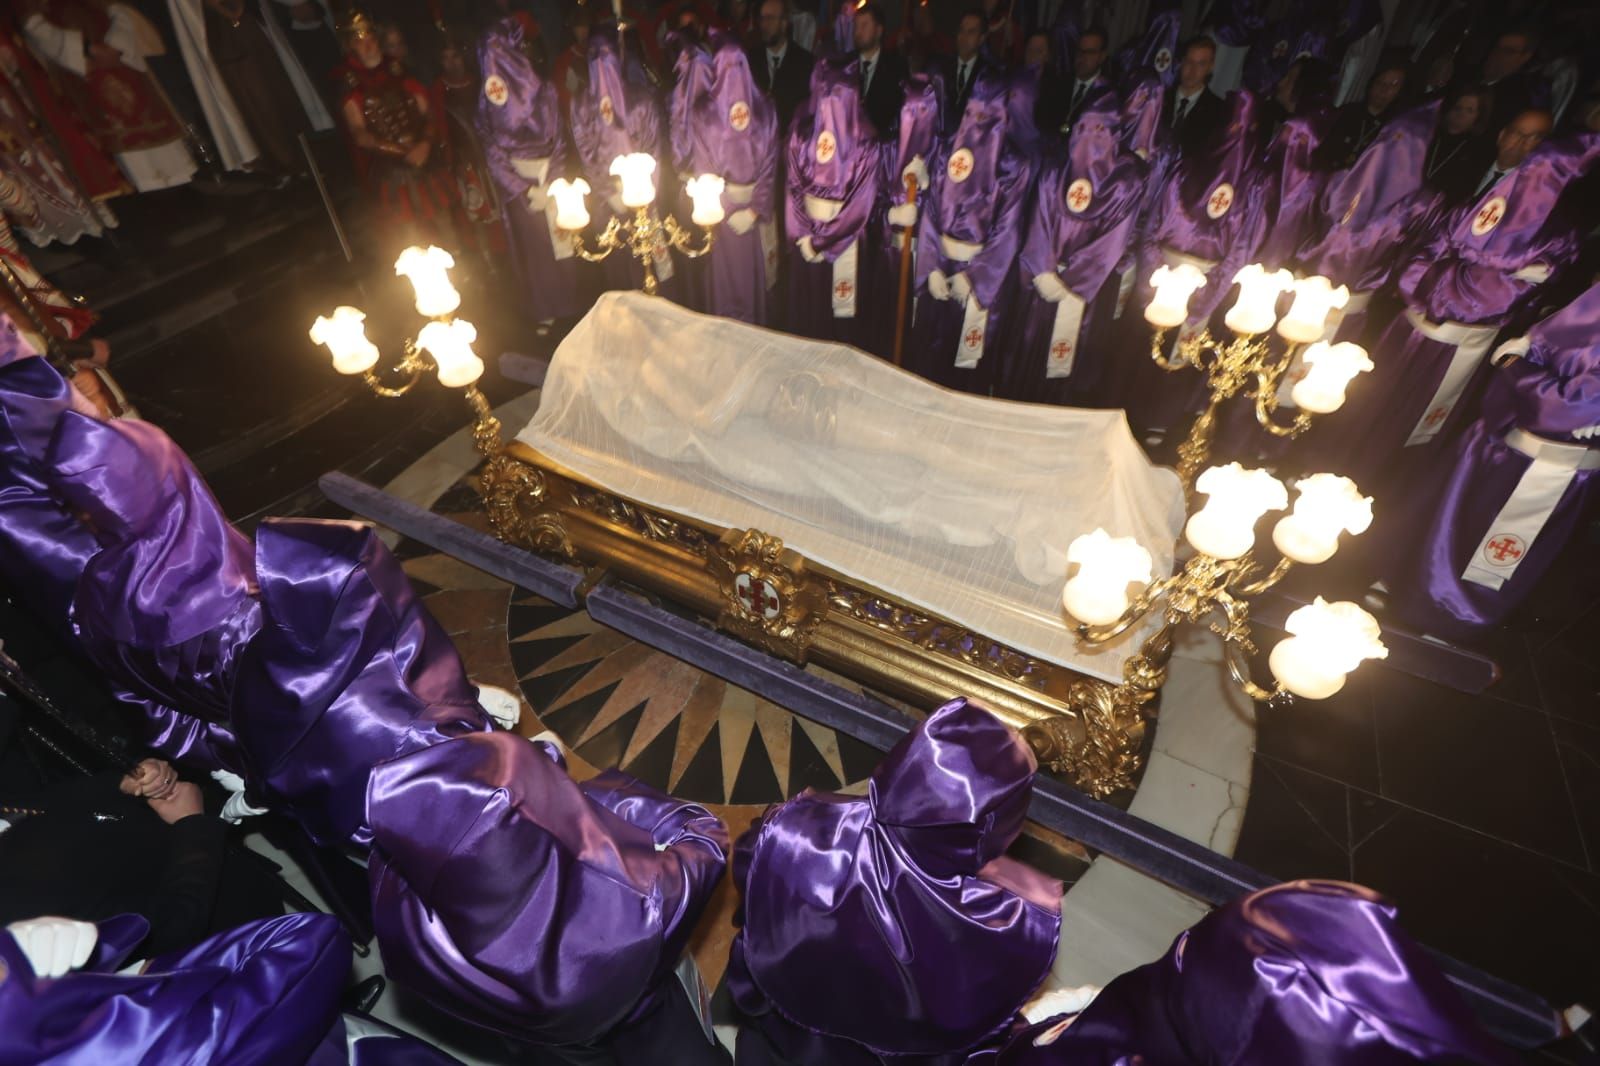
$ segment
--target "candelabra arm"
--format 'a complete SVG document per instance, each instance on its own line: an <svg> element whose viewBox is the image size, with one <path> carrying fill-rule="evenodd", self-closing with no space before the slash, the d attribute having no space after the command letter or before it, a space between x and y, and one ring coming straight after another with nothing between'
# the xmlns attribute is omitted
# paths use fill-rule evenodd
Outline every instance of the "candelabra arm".
<svg viewBox="0 0 1600 1066"><path fill-rule="evenodd" d="M1280 559L1276 565L1263 577L1257 580L1232 586L1228 591L1232 595L1250 597L1258 595L1270 589L1282 580L1293 566L1293 561L1285 557Z"/></svg>
<svg viewBox="0 0 1600 1066"><path fill-rule="evenodd" d="M464 393L474 415L473 436L475 446L479 453L487 457L494 457L503 450L503 442L501 434L502 427L487 398L475 384L466 386Z"/></svg>
<svg viewBox="0 0 1600 1066"><path fill-rule="evenodd" d="M624 243L622 236L623 223L614 215L597 237L595 250L591 251L585 244L582 231L574 231L572 235L574 250L580 257L589 262L598 262L603 260Z"/></svg>
<svg viewBox="0 0 1600 1066"><path fill-rule="evenodd" d="M715 234L714 227L702 227L704 234L703 243L697 248L692 246L693 236L690 230L680 225L673 216L667 215L663 222L668 239L673 247L689 258L698 258L708 253L714 244Z"/></svg>
<svg viewBox="0 0 1600 1066"><path fill-rule="evenodd" d="M1218 410L1225 397L1214 388L1206 408L1196 419L1187 438L1178 448L1179 461L1177 471L1186 499L1192 499L1195 481L1199 473L1206 465L1210 457L1211 445L1215 432Z"/></svg>
<svg viewBox="0 0 1600 1066"><path fill-rule="evenodd" d="M1260 702L1279 702L1286 696L1280 686L1268 689L1256 684L1251 675L1248 658L1256 649L1251 637L1247 604L1223 592L1217 599L1217 606L1223 613L1226 623L1224 627L1211 627L1223 640L1224 660L1235 683L1253 700Z"/></svg>
<svg viewBox="0 0 1600 1066"><path fill-rule="evenodd" d="M1309 412L1299 411L1291 422L1286 425L1275 421L1274 412L1279 408L1275 393L1276 385L1272 391L1263 390L1258 392L1255 401L1255 413L1257 421L1263 429L1274 436L1292 438L1298 437L1311 425L1312 417Z"/></svg>
<svg viewBox="0 0 1600 1066"><path fill-rule="evenodd" d="M1138 623L1164 597L1176 578L1168 577L1146 587L1116 621L1102 626L1077 625L1074 631L1079 641L1090 644L1101 644L1116 638Z"/></svg>
<svg viewBox="0 0 1600 1066"><path fill-rule="evenodd" d="M1165 353L1168 329L1157 329L1152 337L1151 357L1160 368L1167 371L1177 371L1189 366L1199 366L1201 356L1206 348L1213 343L1208 331L1204 329L1192 336L1185 337L1180 328L1174 355L1169 358Z"/></svg>
<svg viewBox="0 0 1600 1066"><path fill-rule="evenodd" d="M405 375L404 381L396 386L386 386L372 370L362 372L362 379L373 392L381 397L392 398L405 395L416 385L423 373L434 368L433 362L427 355L417 348L414 341L408 339L405 343L405 356L391 371L396 374Z"/></svg>

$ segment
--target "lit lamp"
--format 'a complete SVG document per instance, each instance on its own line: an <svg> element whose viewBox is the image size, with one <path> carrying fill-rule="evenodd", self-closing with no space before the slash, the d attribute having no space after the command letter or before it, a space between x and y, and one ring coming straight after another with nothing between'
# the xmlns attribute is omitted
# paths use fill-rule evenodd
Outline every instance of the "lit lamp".
<svg viewBox="0 0 1600 1066"><path fill-rule="evenodd" d="M331 354L334 368L339 374L350 375L365 373L375 366L379 358L379 350L366 338L364 324L365 314L356 308L349 306L338 306L330 317L319 316L308 333L313 343L326 345Z"/></svg>
<svg viewBox="0 0 1600 1066"><path fill-rule="evenodd" d="M1152 275L1151 282L1154 292L1150 303L1145 312L1145 319L1161 331L1182 325L1188 319L1188 305L1194 293L1207 284L1205 275L1192 264L1184 263L1174 267L1165 265L1158 267Z"/></svg>
<svg viewBox="0 0 1600 1066"><path fill-rule="evenodd" d="M690 180L684 185L693 203L691 220L694 224L709 228L724 220L725 213L721 203L721 197L725 187L725 180L720 176L709 174L703 174Z"/></svg>
<svg viewBox="0 0 1600 1066"><path fill-rule="evenodd" d="M484 364L471 347L477 336L475 327L469 322L457 319L448 322L434 321L424 326L417 337L416 346L427 352L436 365L438 377L441 384L449 388L464 387L474 384L484 373Z"/></svg>
<svg viewBox="0 0 1600 1066"><path fill-rule="evenodd" d="M417 310L433 320L424 325L416 340L405 342L404 356L391 371L402 378L395 386L386 385L374 372L380 352L365 336L365 313L351 306L339 306L331 316L318 317L308 333L312 342L328 347L336 372L360 376L371 390L384 398L406 395L427 371L436 369L440 383L449 388L462 388L474 414L474 441L480 452L499 462L500 425L482 392L475 385L486 368L471 346L478 334L472 323L452 317L462 298L447 276L454 259L444 249L412 247L405 249L396 261L396 275L408 277L413 285Z"/></svg>
<svg viewBox="0 0 1600 1066"><path fill-rule="evenodd" d="M1240 269L1233 279L1240 287L1240 293L1234 305L1225 316L1225 323L1236 335L1256 335L1270 330L1277 319L1276 304L1279 296L1293 286L1293 275L1285 269L1269 272L1261 264L1250 264Z"/></svg>
<svg viewBox="0 0 1600 1066"><path fill-rule="evenodd" d="M549 184L548 193L555 200L557 207L557 227L563 230L574 231L584 229L589 225L590 217L584 201L584 196L591 191L587 181L582 178L571 180L559 178Z"/></svg>
<svg viewBox="0 0 1600 1066"><path fill-rule="evenodd" d="M1344 403L1347 385L1360 373L1371 371L1375 367L1364 348L1351 342L1331 343L1320 341L1307 348L1302 357L1308 373L1291 390L1291 400L1301 410L1315 414L1326 414L1335 411Z"/></svg>
<svg viewBox="0 0 1600 1066"><path fill-rule="evenodd" d="M656 169L656 161L647 153L631 153L614 158L610 167L610 175L620 178L622 203L627 207L636 209L649 207L654 201L656 196L655 184L652 179Z"/></svg>
<svg viewBox="0 0 1600 1066"><path fill-rule="evenodd" d="M1363 497L1354 482L1348 478L1329 473L1320 473L1302 479L1295 485L1298 495L1292 512L1279 520L1273 529L1273 544L1283 556L1295 562L1312 565L1326 561L1337 551L1339 535L1346 532L1358 535L1370 527L1373 518L1371 497Z"/></svg>
<svg viewBox="0 0 1600 1066"><path fill-rule="evenodd" d="M1388 651L1381 639L1381 630L1374 617L1353 602L1328 603L1318 596L1313 603L1299 608L1288 616L1284 628L1292 635L1275 646L1269 656L1269 667L1284 690L1306 699L1325 699L1337 693L1344 685L1348 674L1364 660L1387 658Z"/></svg>
<svg viewBox="0 0 1600 1066"><path fill-rule="evenodd" d="M601 261L621 247L638 259L643 269L643 290L654 295L658 287L654 263L669 245L691 259L708 254L714 241L714 226L725 218L720 201L724 179L714 175L701 175L686 184L694 203L692 222L703 229L702 244L694 247L692 234L671 215L658 216L654 209L656 190L653 178L657 168L656 161L646 153L632 153L615 157L609 173L620 180L622 203L635 212L631 218L613 215L602 232L594 239L594 249L587 248L582 232L591 220L583 199L591 190L585 181L556 180L548 189L557 202L557 227L572 235L574 250L587 261Z"/></svg>
<svg viewBox="0 0 1600 1066"><path fill-rule="evenodd" d="M1132 537L1113 538L1102 528L1078 537L1068 547L1067 562L1079 566L1077 573L1065 583L1062 603L1072 616L1091 625L1105 625L1116 621L1129 606L1128 586L1135 581L1144 587L1153 580L1153 562L1149 552Z"/></svg>
<svg viewBox="0 0 1600 1066"><path fill-rule="evenodd" d="M1349 300L1349 290L1344 284L1335 288L1327 277L1316 275L1293 282L1294 298L1289 312L1277 325L1277 333L1292 344L1308 344L1321 340L1327 328L1327 317L1332 310L1344 308Z"/></svg>
<svg viewBox="0 0 1600 1066"><path fill-rule="evenodd" d="M434 246L425 249L414 246L405 249L395 263L395 275L407 277L414 289L417 312L429 318L438 318L449 315L459 307L461 300L460 295L449 280L448 270L455 265L453 257L444 249Z"/></svg>
<svg viewBox="0 0 1600 1066"><path fill-rule="evenodd" d="M1185 527L1185 537L1197 551L1223 561L1237 559L1249 552L1255 541L1254 525L1268 510L1281 510L1287 506L1287 493L1282 483L1265 470L1246 470L1236 461L1225 466L1211 467L1201 474L1195 484L1196 491L1208 495L1207 504L1189 519Z"/></svg>

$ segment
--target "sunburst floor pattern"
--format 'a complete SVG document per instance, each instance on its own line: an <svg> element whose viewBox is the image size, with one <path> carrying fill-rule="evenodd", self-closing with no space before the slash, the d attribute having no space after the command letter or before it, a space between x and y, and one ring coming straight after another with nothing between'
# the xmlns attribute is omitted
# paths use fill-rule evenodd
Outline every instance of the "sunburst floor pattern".
<svg viewBox="0 0 1600 1066"><path fill-rule="evenodd" d="M742 805L775 803L808 787L836 791L864 779L876 764L879 754L855 739L808 720L666 654L600 625L583 611L570 611L528 593L512 600L506 621L510 652L523 693L541 720L584 760L598 767L616 766L680 798L706 803Z"/></svg>

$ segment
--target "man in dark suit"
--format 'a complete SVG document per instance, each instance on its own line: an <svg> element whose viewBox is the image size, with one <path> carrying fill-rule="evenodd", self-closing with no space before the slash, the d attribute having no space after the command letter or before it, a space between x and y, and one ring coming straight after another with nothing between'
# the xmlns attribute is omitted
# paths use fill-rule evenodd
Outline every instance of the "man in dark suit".
<svg viewBox="0 0 1600 1066"><path fill-rule="evenodd" d="M1488 128L1499 130L1527 109L1545 107L1548 103L1548 88L1537 75L1528 69L1537 47L1537 39L1531 30L1516 28L1499 33L1481 68L1481 83L1493 96Z"/></svg>
<svg viewBox="0 0 1600 1066"><path fill-rule="evenodd" d="M1210 91L1208 85L1215 64L1216 46L1209 38L1197 38L1190 41L1184 48L1177 81L1165 94L1164 119L1175 136L1181 156L1207 143L1213 131L1227 119L1227 110L1221 97Z"/></svg>
<svg viewBox="0 0 1600 1066"><path fill-rule="evenodd" d="M894 125L903 102L903 82L909 71L904 57L883 47L885 22L882 10L876 3L868 3L858 9L854 17L854 39L861 80L863 104L879 135L887 135Z"/></svg>
<svg viewBox="0 0 1600 1066"><path fill-rule="evenodd" d="M987 24L981 11L974 9L965 12L960 16L955 41L955 56L940 57L938 67L943 77L950 101L945 111L947 132L958 125L974 86L981 77L999 66L982 53L982 45Z"/></svg>
<svg viewBox="0 0 1600 1066"><path fill-rule="evenodd" d="M1055 76L1043 78L1035 113L1036 123L1043 133L1066 135L1086 106L1106 94L1116 94L1104 70L1109 51L1108 33L1102 28L1090 27L1080 35L1075 45L1071 78Z"/></svg>
<svg viewBox="0 0 1600 1066"><path fill-rule="evenodd" d="M812 54L792 40L788 0L763 0L759 7L757 25L763 46L750 52L748 59L751 71L757 83L772 97L782 130L786 132L794 112L809 93L809 82L814 61Z"/></svg>

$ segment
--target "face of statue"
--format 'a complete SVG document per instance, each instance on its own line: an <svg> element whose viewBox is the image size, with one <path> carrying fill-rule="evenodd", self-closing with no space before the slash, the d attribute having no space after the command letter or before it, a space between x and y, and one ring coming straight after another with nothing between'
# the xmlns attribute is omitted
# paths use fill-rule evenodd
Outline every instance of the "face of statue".
<svg viewBox="0 0 1600 1066"><path fill-rule="evenodd" d="M1550 133L1551 121L1546 112L1531 111L1522 113L1502 129L1497 139L1497 166L1504 170L1520 165L1545 138Z"/></svg>

